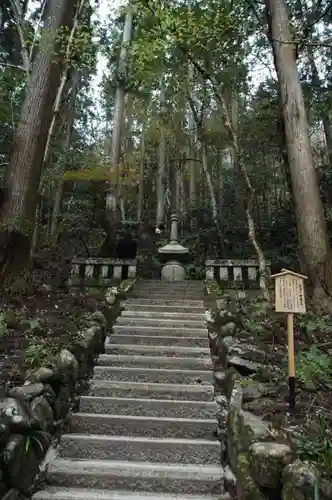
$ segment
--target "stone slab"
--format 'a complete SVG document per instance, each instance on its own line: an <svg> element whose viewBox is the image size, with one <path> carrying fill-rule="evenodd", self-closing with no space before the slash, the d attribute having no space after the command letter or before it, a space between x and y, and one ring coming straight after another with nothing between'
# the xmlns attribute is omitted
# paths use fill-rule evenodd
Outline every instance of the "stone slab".
<svg viewBox="0 0 332 500"><path fill-rule="evenodd" d="M121 415L161 417L204 419L214 419L218 410L218 405L213 401L209 402L201 401L191 401L177 400L173 401L165 399L145 399L122 397L123 398L109 397L82 396L80 403L80 412L83 413L114 414Z"/></svg>
<svg viewBox="0 0 332 500"><path fill-rule="evenodd" d="M210 349L206 347L205 348L199 347L164 346L154 345L148 345L132 344L124 345L111 342L114 338L109 337L105 343L105 350L106 354L115 355L113 354L122 355L129 355L152 356L182 357L197 358L210 358Z"/></svg>
<svg viewBox="0 0 332 500"><path fill-rule="evenodd" d="M163 334L155 335L151 331L149 335L137 334L137 331L133 336L125 329L125 333L121 327L119 333L110 335L109 340L110 344L112 343L125 345L128 344L144 345L165 346L192 347L200 347L207 348L209 344L207 335L195 336L195 335L184 337L169 335L166 336L167 332L162 332Z"/></svg>
<svg viewBox="0 0 332 500"><path fill-rule="evenodd" d="M87 459L135 461L146 461L158 463L167 463L200 464L220 464L220 443L201 439L192 439L156 438L125 436L93 435L67 434L62 436L60 447L60 456L65 458L80 459Z"/></svg>
<svg viewBox="0 0 332 500"><path fill-rule="evenodd" d="M212 401L214 393L213 385L196 385L174 384L129 382L119 381L99 381L93 380L90 385L89 395L108 397L147 398L148 397L156 400L165 399L169 400Z"/></svg>
<svg viewBox="0 0 332 500"><path fill-rule="evenodd" d="M212 363L211 359L207 358L174 357L160 356L122 355L101 354L97 360L98 366L129 367L137 367L172 369L205 370L212 371Z"/></svg>
<svg viewBox="0 0 332 500"><path fill-rule="evenodd" d="M31 500L223 500L219 495L215 496L207 495L196 495L174 494L139 492L140 493L125 491L113 491L97 489L73 488L59 488L49 486L43 490L34 494Z"/></svg>
<svg viewBox="0 0 332 500"><path fill-rule="evenodd" d="M70 433L81 434L87 433L92 434L103 434L113 436L121 435L124 436L135 436L172 438L201 439L214 440L213 433L215 431L216 423L215 419L200 419L153 417L132 416L120 415L111 415L80 413L75 413L72 417L70 428Z"/></svg>
<svg viewBox="0 0 332 500"><path fill-rule="evenodd" d="M139 290L133 290L130 295L130 298L138 298L145 299L149 298L155 300L157 299L162 300L180 300L178 301L187 300L203 300L203 294L194 292L188 292L180 290L169 291L167 292L162 292L147 290L137 291Z"/></svg>
<svg viewBox="0 0 332 500"><path fill-rule="evenodd" d="M216 466L190 465L178 464L150 464L146 462L129 462L98 460L77 461L57 459L51 465L49 469L49 481L55 486L98 488L109 490L124 489L137 492L141 491L154 493L197 494L207 494L216 495L220 494L223 475L222 467Z"/></svg>
<svg viewBox="0 0 332 500"><path fill-rule="evenodd" d="M147 325L142 326L140 325L129 325L117 324L113 326L113 334L126 334L134 336L135 334L149 336L147 335L157 336L159 335L163 336L167 336L196 337L208 338L208 332L207 328L191 327L187 327L165 326L155 325L157 326Z"/></svg>
<svg viewBox="0 0 332 500"><path fill-rule="evenodd" d="M128 305L132 304L141 305L158 305L167 306L167 305L175 307L204 307L204 301L201 299L197 299L193 300L185 299L167 298L163 297L158 299L153 293L150 297L146 298L138 298L130 297L124 302Z"/></svg>
<svg viewBox="0 0 332 500"><path fill-rule="evenodd" d="M130 316L122 315L116 320L116 325L129 325L134 326L138 325L141 327L145 326L162 327L175 327L182 328L186 327L195 328L205 328L206 324L205 320L201 318L196 320L191 318L190 316L185 318L178 318L174 317L170 318L160 317L136 317Z"/></svg>
<svg viewBox="0 0 332 500"><path fill-rule="evenodd" d="M176 311L167 312L169 311L157 311L133 310L127 309L121 312L121 317L135 318L140 321L141 318L156 319L164 319L187 320L204 321L204 310L201 310L201 312L193 312L189 313Z"/></svg>
<svg viewBox="0 0 332 500"><path fill-rule="evenodd" d="M122 305L125 311L130 311L134 313L138 311L145 312L162 313L166 313L175 312L181 314L204 314L204 309L202 306L194 307L180 305L176 306L159 304L147 304L143 305L132 302L125 301Z"/></svg>
<svg viewBox="0 0 332 500"><path fill-rule="evenodd" d="M166 369L144 368L136 368L132 367L128 368L122 367L96 366L94 370L94 380L114 380L138 382L157 383L196 384L209 383L213 384L213 373L209 371L197 370Z"/></svg>

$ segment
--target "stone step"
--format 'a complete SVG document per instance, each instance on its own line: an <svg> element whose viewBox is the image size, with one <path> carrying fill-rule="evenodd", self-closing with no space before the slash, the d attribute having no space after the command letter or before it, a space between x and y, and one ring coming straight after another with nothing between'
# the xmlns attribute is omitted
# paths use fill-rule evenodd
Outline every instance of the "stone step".
<svg viewBox="0 0 332 500"><path fill-rule="evenodd" d="M110 490L79 488L60 488L49 486L43 490L38 492L33 495L32 500L222 500L221 495L198 495L191 495L181 494L180 496L176 494L154 493L143 493L117 490L110 491Z"/></svg>
<svg viewBox="0 0 332 500"><path fill-rule="evenodd" d="M220 464L220 460L221 450L219 441L211 441L200 439L185 439L163 438L158 439L145 437L97 435L66 434L61 437L60 456L64 458L81 459L91 459L131 461L147 461L161 463L168 463L213 464Z"/></svg>
<svg viewBox="0 0 332 500"><path fill-rule="evenodd" d="M159 278L155 279L148 279L146 280L140 279L136 282L139 284L149 283L154 284L161 284L167 286L168 286L174 283L182 283L195 285L204 283L202 280L198 279L186 279L181 282L177 281L173 282L166 281L161 279L162 278Z"/></svg>
<svg viewBox="0 0 332 500"><path fill-rule="evenodd" d="M148 304L138 304L131 302L132 303L123 302L122 305L125 311L135 311L153 312L157 313L162 312L168 313L172 312L176 312L182 314L204 314L204 308L200 306L197 307L193 306L179 306L181 305L175 306L170 305Z"/></svg>
<svg viewBox="0 0 332 500"><path fill-rule="evenodd" d="M177 384L146 383L136 382L114 381L100 381L92 380L90 384L89 396L93 396L125 398L149 398L157 400L196 401L206 401L211 402L214 395L214 390L212 385L208 384L201 385Z"/></svg>
<svg viewBox="0 0 332 500"><path fill-rule="evenodd" d="M152 345L128 344L129 345L115 344L107 341L105 344L105 350L106 354L115 355L129 355L152 356L163 356L179 358L185 357L194 358L210 358L210 348L194 347L166 346ZM112 339L113 335L110 339Z"/></svg>
<svg viewBox="0 0 332 500"><path fill-rule="evenodd" d="M81 413L73 413L70 425L70 432L76 434L106 434L112 436L141 436L172 438L201 439L214 440L213 433L216 427L216 423L215 419L201 419L152 417L117 415L112 415Z"/></svg>
<svg viewBox="0 0 332 500"><path fill-rule="evenodd" d="M135 289L144 289L155 288L167 291L170 291L180 289L198 291L204 290L205 286L204 286L203 282L199 283L191 283L178 281L170 282L164 282L154 283L150 281L143 282L135 282Z"/></svg>
<svg viewBox="0 0 332 500"><path fill-rule="evenodd" d="M207 383L213 383L213 375L212 371L196 370L166 369L123 367L95 366L94 371L94 380L113 380L139 382L154 383L198 384Z"/></svg>
<svg viewBox="0 0 332 500"><path fill-rule="evenodd" d="M171 281L166 281L159 279L160 280L156 280L150 279L152 280L139 280L136 282L138 287L150 285L151 286L158 286L167 288L168 287L179 286L183 286L191 288L192 287L204 287L204 282L201 280L191 280L175 281L169 282Z"/></svg>
<svg viewBox="0 0 332 500"><path fill-rule="evenodd" d="M118 334L111 334L107 339L105 344L107 347L115 344L118 345L148 345L166 347L183 347L208 348L208 337L207 333L202 336L197 337L192 334L193 336L182 337L176 336L171 336L159 335L155 336L154 333L149 331L149 335L136 334L136 331L133 336L125 330L125 334L119 333L123 331L123 327L120 327Z"/></svg>
<svg viewBox="0 0 332 500"><path fill-rule="evenodd" d="M131 316L129 317L121 315L121 316L117 318L116 325L137 326L142 327L146 326L161 327L179 327L181 328L186 327L203 328L203 330L206 326L206 323L204 319L192 320L190 317L186 319L155 317L150 318L148 317L135 317Z"/></svg>
<svg viewBox="0 0 332 500"><path fill-rule="evenodd" d="M129 298L125 301L126 305L134 304L137 305L160 305L164 306L183 307L197 307L204 308L204 302L202 299L198 300L179 299L159 298L155 298L154 296L149 298Z"/></svg>
<svg viewBox="0 0 332 500"><path fill-rule="evenodd" d="M120 489L124 490L150 492L154 494L163 493L169 493L178 494L182 493L191 494L203 494L220 495L223 475L222 467L215 465L211 465L163 464L144 462L128 462L101 460L93 460L79 461L60 459L56 459L51 464L49 468L48 480L54 486L98 488L106 490L115 490Z"/></svg>
<svg viewBox="0 0 332 500"><path fill-rule="evenodd" d="M199 298L203 297L205 292L204 287L199 287L177 286L166 287L154 285L152 286L139 286L141 287L136 286L132 289L131 294L148 292L152 293L163 294L183 293L185 294L198 296Z"/></svg>
<svg viewBox="0 0 332 500"><path fill-rule="evenodd" d="M187 281L175 281L166 283L166 282L162 283L162 282L157 283L157 282L154 283L150 281L145 281L147 282L141 283L137 282L134 288L139 290L153 288L151 289L168 290L170 291L175 290L185 290L204 291L204 283L190 283Z"/></svg>
<svg viewBox="0 0 332 500"><path fill-rule="evenodd" d="M124 355L119 355L101 354L98 359L98 366L129 367L138 367L172 369L176 368L181 369L196 370L212 370L212 361L208 358L173 357L161 356L156 356Z"/></svg>
<svg viewBox="0 0 332 500"><path fill-rule="evenodd" d="M146 325L143 326L141 325L115 324L112 329L114 334L127 334L133 337L135 334L148 336L149 335L158 336L156 335L167 336L173 336L190 337L195 336L204 338L208 339L208 332L207 328L187 327L187 328L179 326L178 327L174 326Z"/></svg>
<svg viewBox="0 0 332 500"><path fill-rule="evenodd" d="M184 323L188 320L201 321L205 321L204 311L196 313L170 312L158 311L132 310L128 309L121 312L121 317L136 318L137 322L139 318L148 318L160 320L161 319L166 319L185 320Z"/></svg>
<svg viewBox="0 0 332 500"><path fill-rule="evenodd" d="M189 418L200 419L215 418L218 410L217 404L213 401L209 402L199 401L172 400L162 399L132 398L124 397L120 398L114 397L106 397L82 396L80 402L80 412L104 414L110 414L153 417L160 416L168 418Z"/></svg>
<svg viewBox="0 0 332 500"><path fill-rule="evenodd" d="M168 300L176 300L181 301L185 300L192 301L196 301L203 300L202 294L198 293L193 293L177 291L171 292L156 292L149 290L144 291L134 291L130 294L129 298L143 299L163 300L167 301Z"/></svg>

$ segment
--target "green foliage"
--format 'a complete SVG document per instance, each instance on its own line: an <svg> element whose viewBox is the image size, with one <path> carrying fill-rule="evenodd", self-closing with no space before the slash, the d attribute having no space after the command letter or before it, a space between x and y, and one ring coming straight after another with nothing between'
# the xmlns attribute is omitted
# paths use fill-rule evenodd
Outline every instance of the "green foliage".
<svg viewBox="0 0 332 500"><path fill-rule="evenodd" d="M206 279L205 284L208 294L214 298L218 298L223 296L223 291L216 280L207 280Z"/></svg>
<svg viewBox="0 0 332 500"><path fill-rule="evenodd" d="M319 412L315 435L302 435L298 441L296 451L298 457L302 460L307 460L316 463L322 471L330 472L332 467L332 446L331 423L323 412Z"/></svg>
<svg viewBox="0 0 332 500"><path fill-rule="evenodd" d="M306 333L309 338L314 338L315 334L323 334L332 333L332 320L330 316L326 315L319 316L309 311L306 315L300 316L297 320L297 325Z"/></svg>
<svg viewBox="0 0 332 500"><path fill-rule="evenodd" d="M200 280L204 278L205 274L205 267L206 266L193 263L185 265L187 279Z"/></svg>
<svg viewBox="0 0 332 500"><path fill-rule="evenodd" d="M29 449L32 448L39 454L44 455L48 448L50 444L52 437L53 436L49 433L41 430L31 429L30 428L29 432L25 436L25 453L28 453Z"/></svg>
<svg viewBox="0 0 332 500"><path fill-rule="evenodd" d="M135 281L135 279L124 279L126 280L122 280L120 284L119 283L118 291L121 292L126 292L127 288L132 286Z"/></svg>
<svg viewBox="0 0 332 500"><path fill-rule="evenodd" d="M24 353L24 360L29 369L33 369L41 366L55 356L59 350L59 347L60 346L48 339L33 338L33 337L29 339L29 344Z"/></svg>
<svg viewBox="0 0 332 500"><path fill-rule="evenodd" d="M296 357L296 365L297 379L309 390L315 390L318 388L325 388L332 389L332 359L330 354L322 352L317 346L313 345L306 351L299 353Z"/></svg>
<svg viewBox="0 0 332 500"><path fill-rule="evenodd" d="M251 317L253 316L248 317L243 320L243 326L247 329L249 333L257 334L262 333L264 333L265 329L265 323L263 323L258 319L261 316L259 315L257 319L257 317Z"/></svg>

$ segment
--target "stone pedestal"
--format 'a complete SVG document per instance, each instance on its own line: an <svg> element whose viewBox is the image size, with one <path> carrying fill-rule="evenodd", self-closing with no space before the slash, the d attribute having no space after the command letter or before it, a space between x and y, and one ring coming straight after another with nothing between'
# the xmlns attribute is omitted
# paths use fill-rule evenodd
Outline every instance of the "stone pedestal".
<svg viewBox="0 0 332 500"><path fill-rule="evenodd" d="M182 263L186 257L188 253L188 248L184 247L177 242L178 232L177 222L178 222L176 214L171 215L171 227L170 242L166 245L159 249L159 253L162 257L166 263L162 269L162 280L167 281L184 281L186 277L185 269Z"/></svg>
<svg viewBox="0 0 332 500"><path fill-rule="evenodd" d="M186 277L185 269L181 263L176 261L169 261L164 265L162 269L161 276L163 281L184 281Z"/></svg>

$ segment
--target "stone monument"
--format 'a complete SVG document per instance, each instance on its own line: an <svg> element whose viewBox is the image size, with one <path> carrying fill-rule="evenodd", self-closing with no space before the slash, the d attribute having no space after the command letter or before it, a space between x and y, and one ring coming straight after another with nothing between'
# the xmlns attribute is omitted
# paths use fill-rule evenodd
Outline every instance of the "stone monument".
<svg viewBox="0 0 332 500"><path fill-rule="evenodd" d="M162 269L162 280L167 281L184 281L186 277L185 269L183 264L187 259L188 253L188 249L179 244L177 240L178 238L178 218L176 214L172 214L171 221L170 242L158 250L158 251L164 262L166 262Z"/></svg>

